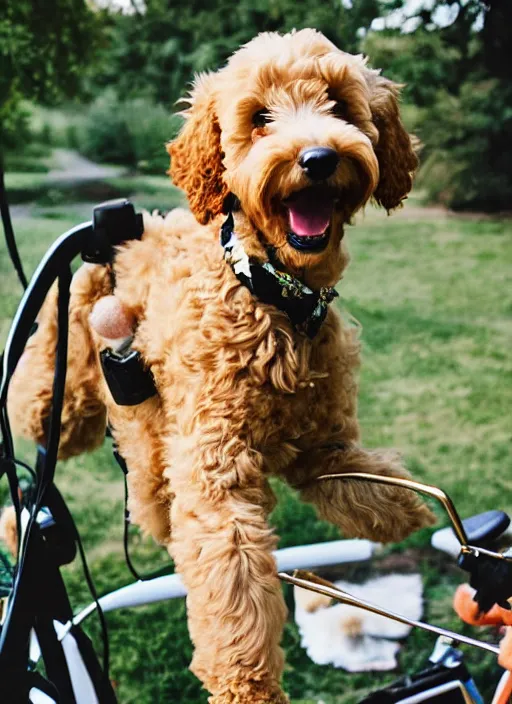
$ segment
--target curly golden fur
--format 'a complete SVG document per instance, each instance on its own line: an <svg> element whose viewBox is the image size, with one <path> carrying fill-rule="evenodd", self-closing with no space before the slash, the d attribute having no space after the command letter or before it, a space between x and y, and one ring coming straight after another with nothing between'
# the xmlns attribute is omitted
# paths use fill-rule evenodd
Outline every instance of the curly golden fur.
<svg viewBox="0 0 512 704"><path fill-rule="evenodd" d="M120 247L115 260L116 297L138 320L133 344L153 373L159 394L136 407L119 407L113 401L100 374L97 355L104 342L90 327L87 319L96 300L110 292L110 275L104 267L86 265L74 279L71 300L71 341L61 457L66 457L101 444L107 416L129 469L130 511L137 524L167 546L188 589L187 603L190 633L196 649L191 667L211 693L214 704L287 702L279 684L284 662L279 643L286 612L272 552L278 543L266 519L275 502L268 477L279 474L315 506L321 516L341 527L345 534L392 542L433 521L431 513L411 492L390 487L341 482L314 483L319 473L359 471L396 476L409 476L394 453L362 449L356 412L359 344L332 307L313 341L295 330L283 311L258 301L225 264L218 237L227 196L234 194L241 205L234 214L237 235L253 258L265 259L266 246L272 244L283 267L313 288L337 284L349 259L342 239L344 224L372 197L387 210L397 207L409 192L417 161L411 141L399 120L398 87L367 67L362 57L345 54L314 29L284 35L262 34L238 51L220 71L197 78L181 134L169 146L172 179L186 192L193 215L178 208L164 218L146 215L144 237ZM289 245L285 198L311 184L297 159L303 149L319 145L331 147L341 158L325 186L337 193L327 246L322 252L304 253ZM41 442L50 405L52 346L55 336L55 300L51 296L13 383L10 402L17 430ZM252 124L253 115L264 108L270 119L263 125Z"/></svg>

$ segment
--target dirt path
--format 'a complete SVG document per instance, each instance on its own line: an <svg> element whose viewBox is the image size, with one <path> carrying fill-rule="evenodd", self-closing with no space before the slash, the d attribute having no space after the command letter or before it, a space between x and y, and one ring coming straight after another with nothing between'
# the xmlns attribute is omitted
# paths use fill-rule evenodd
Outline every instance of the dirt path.
<svg viewBox="0 0 512 704"><path fill-rule="evenodd" d="M48 180L56 182L63 181L72 182L76 182L92 180L98 180L120 176L126 170L122 167L107 166L98 164L91 161L72 150L64 149L56 149L53 154L53 158L54 168L48 172Z"/></svg>

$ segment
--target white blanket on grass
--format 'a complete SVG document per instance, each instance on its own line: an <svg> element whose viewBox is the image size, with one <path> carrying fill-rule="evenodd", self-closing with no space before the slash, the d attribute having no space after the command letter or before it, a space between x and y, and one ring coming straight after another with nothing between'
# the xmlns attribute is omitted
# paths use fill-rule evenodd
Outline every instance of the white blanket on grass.
<svg viewBox="0 0 512 704"><path fill-rule="evenodd" d="M330 604L328 600L295 587L295 618L301 637L301 644L313 662L322 665L331 665L351 672L392 670L397 666L396 657L401 645L397 641L403 639L409 634L411 627L353 606L336 603ZM373 579L363 584L353 584L343 581L335 582L336 586L350 594L414 620L420 620L422 613L422 584L420 574L408 575L390 575Z"/></svg>

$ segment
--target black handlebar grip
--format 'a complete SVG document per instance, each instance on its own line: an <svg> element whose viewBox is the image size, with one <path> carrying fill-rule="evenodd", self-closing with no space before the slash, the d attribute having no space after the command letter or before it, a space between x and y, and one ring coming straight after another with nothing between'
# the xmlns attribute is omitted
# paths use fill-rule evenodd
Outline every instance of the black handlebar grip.
<svg viewBox="0 0 512 704"><path fill-rule="evenodd" d="M114 248L124 242L135 239L141 239L144 230L142 214L136 213L133 205L129 200L123 198L104 202L93 209L93 228L92 235L86 239L82 251L82 259L86 262L98 264L107 264L113 261L114 253Z"/></svg>

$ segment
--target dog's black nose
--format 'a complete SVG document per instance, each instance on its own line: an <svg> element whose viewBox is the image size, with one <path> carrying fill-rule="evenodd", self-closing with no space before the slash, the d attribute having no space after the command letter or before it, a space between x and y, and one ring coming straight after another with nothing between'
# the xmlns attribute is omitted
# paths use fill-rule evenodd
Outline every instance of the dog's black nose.
<svg viewBox="0 0 512 704"><path fill-rule="evenodd" d="M331 148L323 147L315 147L304 150L299 157L299 164L311 180L316 181L322 180L327 178L333 174L337 166L339 159L337 152Z"/></svg>

